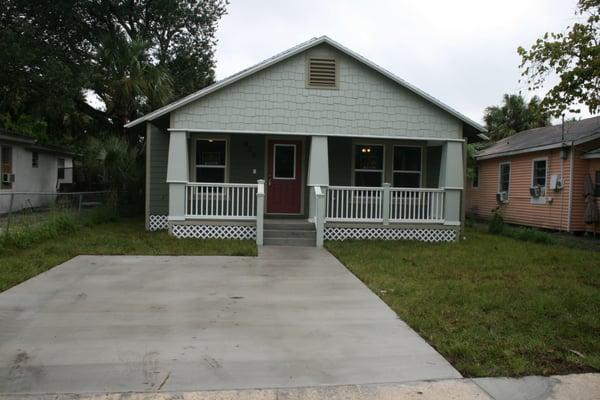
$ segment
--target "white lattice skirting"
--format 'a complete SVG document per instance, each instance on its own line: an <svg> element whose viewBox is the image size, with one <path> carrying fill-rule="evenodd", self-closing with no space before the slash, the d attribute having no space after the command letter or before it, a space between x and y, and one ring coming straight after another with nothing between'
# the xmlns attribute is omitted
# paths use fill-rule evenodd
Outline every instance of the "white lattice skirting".
<svg viewBox="0 0 600 400"><path fill-rule="evenodd" d="M171 231L174 236L178 238L199 238L204 239L208 238L229 239L256 239L256 228L253 226L231 225L172 225Z"/></svg>
<svg viewBox="0 0 600 400"><path fill-rule="evenodd" d="M354 228L332 227L326 227L324 236L326 240L334 240L341 241L351 239L371 239L394 240L415 240L427 242L448 242L456 240L457 236L457 230L453 229L410 228Z"/></svg>
<svg viewBox="0 0 600 400"><path fill-rule="evenodd" d="M149 215L148 226L150 231L166 230L168 227L168 219L167 215Z"/></svg>

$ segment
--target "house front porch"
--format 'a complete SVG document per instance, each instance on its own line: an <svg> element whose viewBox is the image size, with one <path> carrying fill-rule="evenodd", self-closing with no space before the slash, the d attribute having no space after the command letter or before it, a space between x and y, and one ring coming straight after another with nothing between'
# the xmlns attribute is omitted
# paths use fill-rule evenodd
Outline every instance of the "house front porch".
<svg viewBox="0 0 600 400"><path fill-rule="evenodd" d="M384 139L311 135L278 136L253 133L221 133L170 131L167 175L169 216L149 215L149 227L167 227L172 234L178 237L255 239L259 245L283 242L271 239L307 237L308 233L277 227L278 233L269 232L269 220L310 223L313 228L304 230L314 232L314 244L321 247L324 240L369 239L411 239L429 241L456 241L461 223L461 206L464 174L463 140L440 140Z"/></svg>

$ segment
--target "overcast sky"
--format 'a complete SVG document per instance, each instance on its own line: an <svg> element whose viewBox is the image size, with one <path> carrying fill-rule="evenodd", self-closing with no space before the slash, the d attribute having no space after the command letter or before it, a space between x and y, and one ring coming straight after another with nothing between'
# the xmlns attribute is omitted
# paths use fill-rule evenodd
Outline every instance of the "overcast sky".
<svg viewBox="0 0 600 400"><path fill-rule="evenodd" d="M522 90L527 97L532 96L520 82L519 57L516 51L518 46L528 47L546 31L562 31L577 19L574 14L577 0L417 0L297 0L293 1L271 0L230 0L228 15L224 16L217 32L217 79L223 78L310 38L327 35L430 94L476 121L481 122L484 108L489 105L499 104L504 93L516 93Z"/></svg>

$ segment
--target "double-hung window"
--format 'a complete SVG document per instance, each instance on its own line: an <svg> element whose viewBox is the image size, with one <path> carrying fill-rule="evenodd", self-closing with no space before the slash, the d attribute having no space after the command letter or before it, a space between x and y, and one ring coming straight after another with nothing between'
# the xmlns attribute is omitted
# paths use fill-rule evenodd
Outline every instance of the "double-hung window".
<svg viewBox="0 0 600 400"><path fill-rule="evenodd" d="M541 195L544 196L545 192L547 176L547 159L542 159L533 161L532 187L540 187Z"/></svg>
<svg viewBox="0 0 600 400"><path fill-rule="evenodd" d="M384 160L384 145L356 144L354 148L354 182L355 186L368 187L379 187L383 184Z"/></svg>
<svg viewBox="0 0 600 400"><path fill-rule="evenodd" d="M510 182L511 166L509 162L505 162L500 164L499 179L499 192L504 192L508 193L509 191Z"/></svg>
<svg viewBox="0 0 600 400"><path fill-rule="evenodd" d="M0 146L0 174L13 174L12 153L12 147L3 145L4 146ZM12 183L7 183L1 182L0 187L2 189L12 189Z"/></svg>
<svg viewBox="0 0 600 400"><path fill-rule="evenodd" d="M57 174L57 178L60 180L65 179L65 159L63 158L58 158L57 161L57 167L58 165Z"/></svg>
<svg viewBox="0 0 600 400"><path fill-rule="evenodd" d="M224 183L226 178L226 167L227 157L226 152L227 142L223 139L200 139L196 141L195 177L197 182L220 183Z"/></svg>
<svg viewBox="0 0 600 400"><path fill-rule="evenodd" d="M38 168L39 166L39 153L36 151L32 151L32 168Z"/></svg>
<svg viewBox="0 0 600 400"><path fill-rule="evenodd" d="M422 159L422 148L414 146L394 146L393 171L393 187L416 188L421 187Z"/></svg>

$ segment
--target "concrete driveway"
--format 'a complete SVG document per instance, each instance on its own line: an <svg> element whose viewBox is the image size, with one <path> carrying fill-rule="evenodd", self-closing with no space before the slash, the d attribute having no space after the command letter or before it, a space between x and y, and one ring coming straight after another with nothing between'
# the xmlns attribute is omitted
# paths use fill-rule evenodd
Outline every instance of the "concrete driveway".
<svg viewBox="0 0 600 400"><path fill-rule="evenodd" d="M0 295L0 393L53 393L175 391L218 389L264 388L397 382L461 377L455 369L401 320L375 295L326 251L313 248L264 247L259 257L156 257L134 256L79 256Z"/></svg>

